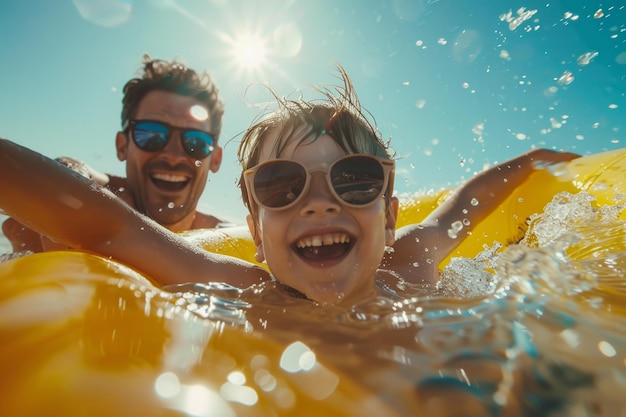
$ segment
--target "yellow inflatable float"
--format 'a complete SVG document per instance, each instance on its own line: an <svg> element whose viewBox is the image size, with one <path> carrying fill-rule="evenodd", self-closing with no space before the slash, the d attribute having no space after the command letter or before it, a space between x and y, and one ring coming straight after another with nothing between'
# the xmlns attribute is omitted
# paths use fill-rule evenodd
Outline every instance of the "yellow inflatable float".
<svg viewBox="0 0 626 417"><path fill-rule="evenodd" d="M471 235L467 236L454 252L442 262L441 266L445 266L452 257L472 257L483 250L484 245L492 245L495 241L506 245L520 240L524 235L529 217L533 214L541 212L546 204L559 192L588 192L596 198L597 205L617 204L622 195L626 195L626 150L621 149L583 157L549 169L537 170L479 224L474 226ZM185 235L208 250L233 256L258 264L254 259L255 248L246 227L235 227L225 229L189 232ZM397 222L397 227L420 222L455 190L443 190L437 192L421 193L403 201L401 205ZM462 219L459 225L459 234L463 230Z"/></svg>
<svg viewBox="0 0 626 417"><path fill-rule="evenodd" d="M374 308L340 311L332 307L298 304L298 300L265 298L261 291L245 300L237 290L222 286L180 288L180 294L160 290L134 271L110 260L78 252L50 252L17 258L0 264L0 415L32 417L45 415L82 416L365 416L526 415L566 405L574 391L591 385L583 370L570 370L575 362L539 351L525 329L537 329L537 316L552 317L545 327L553 328L559 316L561 350L571 344L575 327L566 320L565 311L551 310L531 296L517 306L512 298L503 308L501 304L453 301L428 315L427 300L412 300L396 305L381 300ZM467 237L452 256L472 257L496 240L506 245L523 237L527 220L561 191L590 193L599 205L616 205L626 193L626 151L620 150L579 158L559 167L557 172L537 171ZM233 228L188 235L210 250L253 261L254 247L244 229ZM603 327L588 326L604 355L594 365L624 375L625 344L621 316L615 314L615 333L596 335ZM402 205L399 225L417 222L428 214L448 192L417 196ZM612 401L620 407L621 396L608 394L602 391L600 409ZM514 315L531 304L536 315L523 320ZM625 249L623 228L620 242L612 248L616 254Z"/></svg>

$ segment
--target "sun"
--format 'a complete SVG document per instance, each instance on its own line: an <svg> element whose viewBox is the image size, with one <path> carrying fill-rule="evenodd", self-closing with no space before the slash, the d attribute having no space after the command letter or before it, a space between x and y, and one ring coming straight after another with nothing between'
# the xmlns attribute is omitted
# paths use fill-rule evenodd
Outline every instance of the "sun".
<svg viewBox="0 0 626 417"><path fill-rule="evenodd" d="M265 62L266 54L266 48L264 42L259 38L251 36L246 36L239 39L236 39L233 50L233 55L241 67L249 69L255 69L262 66Z"/></svg>
<svg viewBox="0 0 626 417"><path fill-rule="evenodd" d="M268 43L267 39L256 33L249 32L245 33L240 33L234 37L224 34L221 35L222 40L226 45L230 64L235 68L237 72L249 74L248 75L262 72L266 67L268 63L267 57L268 53Z"/></svg>

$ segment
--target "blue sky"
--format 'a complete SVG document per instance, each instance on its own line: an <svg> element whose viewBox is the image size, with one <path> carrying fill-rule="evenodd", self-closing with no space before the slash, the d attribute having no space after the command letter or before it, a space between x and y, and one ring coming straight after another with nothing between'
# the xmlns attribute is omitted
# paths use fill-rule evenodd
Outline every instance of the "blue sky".
<svg viewBox="0 0 626 417"><path fill-rule="evenodd" d="M265 101L268 95L255 84L269 82L282 96L315 84L336 83L335 61L343 64L351 75L363 105L373 114L384 137L390 137L399 157L396 185L399 194L453 186L490 164L507 159L536 146L588 154L621 147L626 143L626 11L620 0L500 1L458 0L176 0L8 0L0 6L0 55L2 59L0 86L0 135L50 156L71 155L109 173L122 174L125 166L115 158L114 139L120 123L121 87L138 72L144 52L155 58L178 59L197 69L211 72L227 105L221 142L226 147L223 168L212 176L200 204L201 209L241 224L245 214L236 186L239 170L235 155L238 138L259 112L252 104Z"/></svg>

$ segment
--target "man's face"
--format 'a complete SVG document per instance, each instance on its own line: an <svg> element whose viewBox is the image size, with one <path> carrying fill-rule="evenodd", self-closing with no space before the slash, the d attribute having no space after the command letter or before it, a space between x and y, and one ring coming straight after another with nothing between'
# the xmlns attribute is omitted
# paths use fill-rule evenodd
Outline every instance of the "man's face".
<svg viewBox="0 0 626 417"><path fill-rule="evenodd" d="M215 144L212 152L208 157L201 159L190 156L183 147L180 130L175 129L169 133L169 140L163 149L151 152L142 150L133 142L130 130L118 133L116 143L118 159L126 162L126 171L129 190L133 196L136 209L171 230L176 232L189 229L193 221L197 204L206 184L209 170L216 173L221 163L222 149ZM209 132L210 122L207 108L195 98L164 91L152 91L143 98L137 108L132 120L147 120L165 123L175 128L194 129Z"/></svg>

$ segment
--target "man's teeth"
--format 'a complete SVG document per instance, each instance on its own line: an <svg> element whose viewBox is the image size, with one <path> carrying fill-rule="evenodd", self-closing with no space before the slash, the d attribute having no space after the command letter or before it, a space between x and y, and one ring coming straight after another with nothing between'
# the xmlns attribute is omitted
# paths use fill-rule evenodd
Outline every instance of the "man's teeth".
<svg viewBox="0 0 626 417"><path fill-rule="evenodd" d="M316 236L312 236L301 239L296 242L296 246L299 248L312 247L327 245L337 244L342 243L350 243L350 236L344 233L331 233L329 234L320 235Z"/></svg>
<svg viewBox="0 0 626 417"><path fill-rule="evenodd" d="M153 172L152 177L159 180L171 182L184 182L188 179L184 176L171 174L163 173L154 173Z"/></svg>

